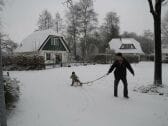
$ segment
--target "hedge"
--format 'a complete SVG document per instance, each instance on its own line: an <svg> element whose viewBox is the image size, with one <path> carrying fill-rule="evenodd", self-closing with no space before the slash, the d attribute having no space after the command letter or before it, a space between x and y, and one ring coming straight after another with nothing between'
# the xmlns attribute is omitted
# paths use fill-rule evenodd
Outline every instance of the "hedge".
<svg viewBox="0 0 168 126"><path fill-rule="evenodd" d="M45 63L44 58L43 56L35 55L15 55L11 56L7 56L2 58L3 64L4 71L5 70L40 70L45 68Z"/></svg>
<svg viewBox="0 0 168 126"><path fill-rule="evenodd" d="M92 56L90 59L90 61L94 62L95 63L102 63L100 64L110 63L115 60L115 55L106 55L108 56L104 55L94 55L96 56ZM140 57L137 55L124 55L125 58L131 63L138 63L140 61Z"/></svg>
<svg viewBox="0 0 168 126"><path fill-rule="evenodd" d="M138 63L140 60L140 56L138 55L124 55L125 58L131 63Z"/></svg>

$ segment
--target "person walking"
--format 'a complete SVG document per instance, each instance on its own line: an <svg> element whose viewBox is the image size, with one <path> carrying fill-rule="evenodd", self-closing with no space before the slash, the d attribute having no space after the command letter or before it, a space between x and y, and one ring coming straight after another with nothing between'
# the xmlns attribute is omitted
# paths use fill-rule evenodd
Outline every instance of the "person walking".
<svg viewBox="0 0 168 126"><path fill-rule="evenodd" d="M114 96L117 97L118 97L118 85L120 80L122 81L124 86L124 90L123 93L125 98L129 98L128 93L128 89L127 76L126 78L127 74L127 69L131 72L134 77L134 71L129 62L123 57L122 53L117 53L116 55L116 59L112 65L107 73L108 76L114 69L114 79L115 77L114 84Z"/></svg>

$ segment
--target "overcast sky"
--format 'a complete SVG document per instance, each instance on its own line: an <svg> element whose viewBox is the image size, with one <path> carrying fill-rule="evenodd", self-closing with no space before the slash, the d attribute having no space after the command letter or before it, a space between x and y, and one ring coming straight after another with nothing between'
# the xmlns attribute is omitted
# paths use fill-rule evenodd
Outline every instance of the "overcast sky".
<svg viewBox="0 0 168 126"><path fill-rule="evenodd" d="M54 15L57 11L60 12L61 16L64 18L65 13L67 9L65 5L61 4L66 0L7 0L7 2L2 14L1 15L3 23L3 31L9 35L11 39L18 43L28 35L32 33L37 27L37 23L39 15L40 14L42 10L46 9ZM149 12L149 7L147 1L148 0L94 0L94 8L95 10L98 14L99 23L100 25L107 12L112 11L116 12L120 18L120 23L121 33L124 31L135 32L138 34L142 34L144 30L151 29L149 30L153 31L153 22L151 14ZM163 10L163 14L165 13L166 7L164 7Z"/></svg>

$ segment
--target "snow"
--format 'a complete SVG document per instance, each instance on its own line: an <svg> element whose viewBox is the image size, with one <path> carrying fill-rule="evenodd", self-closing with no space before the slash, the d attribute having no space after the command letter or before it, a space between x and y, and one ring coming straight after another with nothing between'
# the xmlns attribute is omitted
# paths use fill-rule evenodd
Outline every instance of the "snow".
<svg viewBox="0 0 168 126"><path fill-rule="evenodd" d="M139 42L132 38L120 38L122 39L118 38L116 38L112 39L109 43L110 49L116 51L114 52L128 53L143 54L144 54L144 53L141 48L141 46ZM120 49L120 48L122 44L133 44L134 45L136 49Z"/></svg>
<svg viewBox="0 0 168 126"><path fill-rule="evenodd" d="M75 71L79 78L83 82L93 80L105 74L109 70L110 65L95 65L67 67L43 70L39 71L19 71L11 72L10 75L16 78L21 81L20 87L22 95L15 109L12 114L8 118L8 126L76 126L142 126L168 126L168 97L164 96L143 94L142 93L134 92L133 90L135 86L147 85L153 83L153 72L154 64L151 62L144 62L132 65L135 70L136 77L134 77L128 72L129 93L130 99L124 99L122 93L123 87L120 82L119 89L119 97L115 98L113 95L113 84L114 78L112 74L96 82L89 85L83 85L83 87L70 87L71 82L70 77L72 71ZM163 83L168 86L168 80L167 76L168 68L168 64L163 64Z"/></svg>
<svg viewBox="0 0 168 126"><path fill-rule="evenodd" d="M22 40L21 45L20 47L15 50L15 52L30 52L37 51L41 46L47 38L49 35L61 36L57 34L54 30L50 29L47 30L40 31L36 31L31 34L24 39Z"/></svg>

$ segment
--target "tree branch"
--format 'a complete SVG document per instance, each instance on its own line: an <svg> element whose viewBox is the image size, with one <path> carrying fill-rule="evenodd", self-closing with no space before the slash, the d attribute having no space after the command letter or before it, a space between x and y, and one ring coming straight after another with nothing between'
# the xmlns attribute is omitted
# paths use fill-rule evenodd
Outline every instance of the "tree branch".
<svg viewBox="0 0 168 126"><path fill-rule="evenodd" d="M164 6L168 4L168 0L162 0L162 5Z"/></svg>
<svg viewBox="0 0 168 126"><path fill-rule="evenodd" d="M153 5L152 0L148 0L150 11L151 12L154 17L155 15L155 13Z"/></svg>

